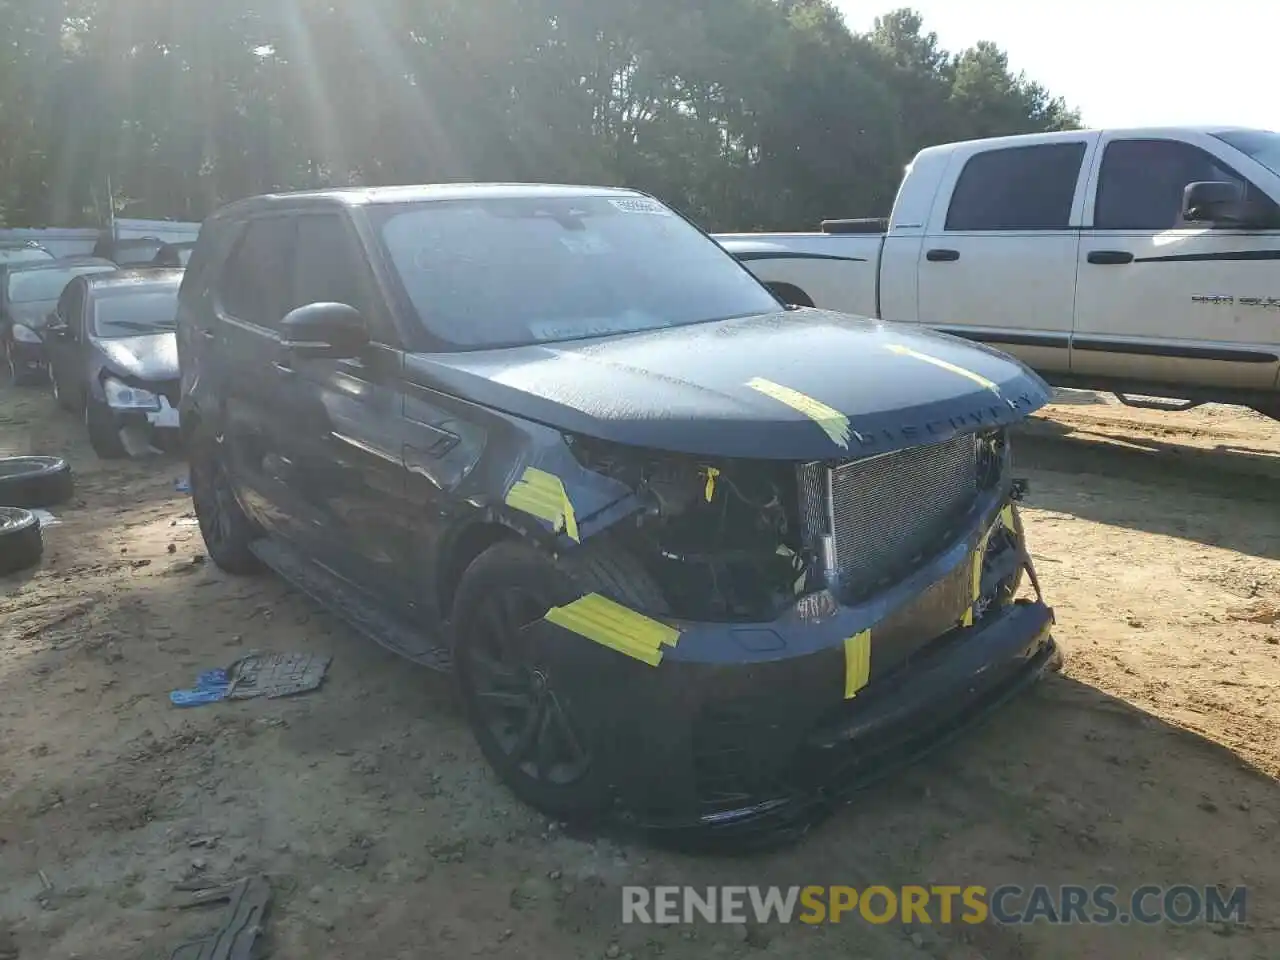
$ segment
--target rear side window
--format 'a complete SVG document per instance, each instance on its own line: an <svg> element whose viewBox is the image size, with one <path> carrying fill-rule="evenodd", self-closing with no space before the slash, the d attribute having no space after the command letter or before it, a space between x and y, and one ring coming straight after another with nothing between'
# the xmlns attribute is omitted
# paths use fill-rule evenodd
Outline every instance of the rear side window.
<svg viewBox="0 0 1280 960"><path fill-rule="evenodd" d="M218 284L218 292L223 309L232 317L267 328L276 328L286 312L289 301L294 233L294 220L284 217L271 217L250 221L226 265Z"/></svg>
<svg viewBox="0 0 1280 960"><path fill-rule="evenodd" d="M957 182L946 217L945 229L949 231L996 231L1061 230L1069 227L1071 210L1085 152L1085 143L1077 142L1048 144L993 150L973 155L966 163Z"/></svg>
<svg viewBox="0 0 1280 960"><path fill-rule="evenodd" d="M1171 140L1119 140L1108 144L1103 155L1094 215L1095 229L1162 231L1187 225L1182 217L1185 187L1190 183L1205 181L1232 182L1243 185L1249 197L1275 214L1274 203L1255 187L1203 150L1190 144Z"/></svg>

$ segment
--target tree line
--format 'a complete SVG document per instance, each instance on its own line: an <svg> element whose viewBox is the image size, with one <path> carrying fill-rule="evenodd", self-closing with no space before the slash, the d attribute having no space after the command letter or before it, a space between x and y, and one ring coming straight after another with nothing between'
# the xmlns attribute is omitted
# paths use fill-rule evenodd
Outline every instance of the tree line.
<svg viewBox="0 0 1280 960"><path fill-rule="evenodd" d="M1072 128L1079 116L1037 83L1010 70L1006 55L991 42L948 52L909 8L885 13L866 34L852 32L826 0L0 0L0 218L6 226L101 225L109 214L198 220L225 201L269 191L333 185L480 180L623 184L652 192L710 229L810 229L823 217L887 213L904 166L921 146L963 138Z"/></svg>

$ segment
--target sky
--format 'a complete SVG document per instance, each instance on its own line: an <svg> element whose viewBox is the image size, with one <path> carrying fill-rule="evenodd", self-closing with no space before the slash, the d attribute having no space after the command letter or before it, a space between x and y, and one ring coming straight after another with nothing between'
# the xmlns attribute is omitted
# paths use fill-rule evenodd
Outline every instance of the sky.
<svg viewBox="0 0 1280 960"><path fill-rule="evenodd" d="M835 0L852 30L869 31L877 15L905 5L922 14L925 32L936 32L943 47L954 52L988 39L1004 49L1015 72L1020 70L1081 111L1083 124L1092 128L1176 125L1241 125L1280 131L1280 99L1274 55L1276 37L1280 37L1280 4L1272 0L1218 0L1194 5L1184 0L1077 0L1072 4L1010 0Z"/></svg>

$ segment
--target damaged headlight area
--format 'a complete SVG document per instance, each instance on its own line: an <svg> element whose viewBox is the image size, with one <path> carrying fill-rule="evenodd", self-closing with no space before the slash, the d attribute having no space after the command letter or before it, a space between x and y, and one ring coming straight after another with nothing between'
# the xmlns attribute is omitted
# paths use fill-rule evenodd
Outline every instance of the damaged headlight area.
<svg viewBox="0 0 1280 960"><path fill-rule="evenodd" d="M149 390L129 385L115 378L108 377L103 380L103 387L107 405L114 410L129 410L158 411L160 407L159 397Z"/></svg>
<svg viewBox="0 0 1280 960"><path fill-rule="evenodd" d="M793 465L779 462L733 461L712 462L691 457L623 447L586 438L572 438L571 449L582 466L623 483L639 497L646 508L615 534L624 546L640 560L660 584L673 613L684 618L708 621L756 621L773 619L803 592L818 585L804 556L796 513L796 483Z"/></svg>

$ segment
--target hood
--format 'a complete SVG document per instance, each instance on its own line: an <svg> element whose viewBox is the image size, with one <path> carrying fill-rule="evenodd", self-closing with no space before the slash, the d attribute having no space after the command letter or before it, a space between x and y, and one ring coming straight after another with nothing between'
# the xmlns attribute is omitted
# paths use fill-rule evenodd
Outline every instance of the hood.
<svg viewBox="0 0 1280 960"><path fill-rule="evenodd" d="M118 374L140 380L157 382L177 379L179 375L176 335L173 331L167 333L115 339L95 339L96 348L102 356L108 369Z"/></svg>
<svg viewBox="0 0 1280 960"><path fill-rule="evenodd" d="M13 323L25 326L32 329L40 329L44 327L47 321L49 314L53 312L57 305L57 300L52 301L39 301L23 303L10 303L8 307L8 314Z"/></svg>
<svg viewBox="0 0 1280 960"><path fill-rule="evenodd" d="M406 374L421 385L569 432L639 447L725 458L819 460L871 455L947 439L963 431L1013 422L1044 405L1050 398L1049 386L1021 362L993 349L910 325L890 324L811 308L614 337L486 351L409 356Z"/></svg>

